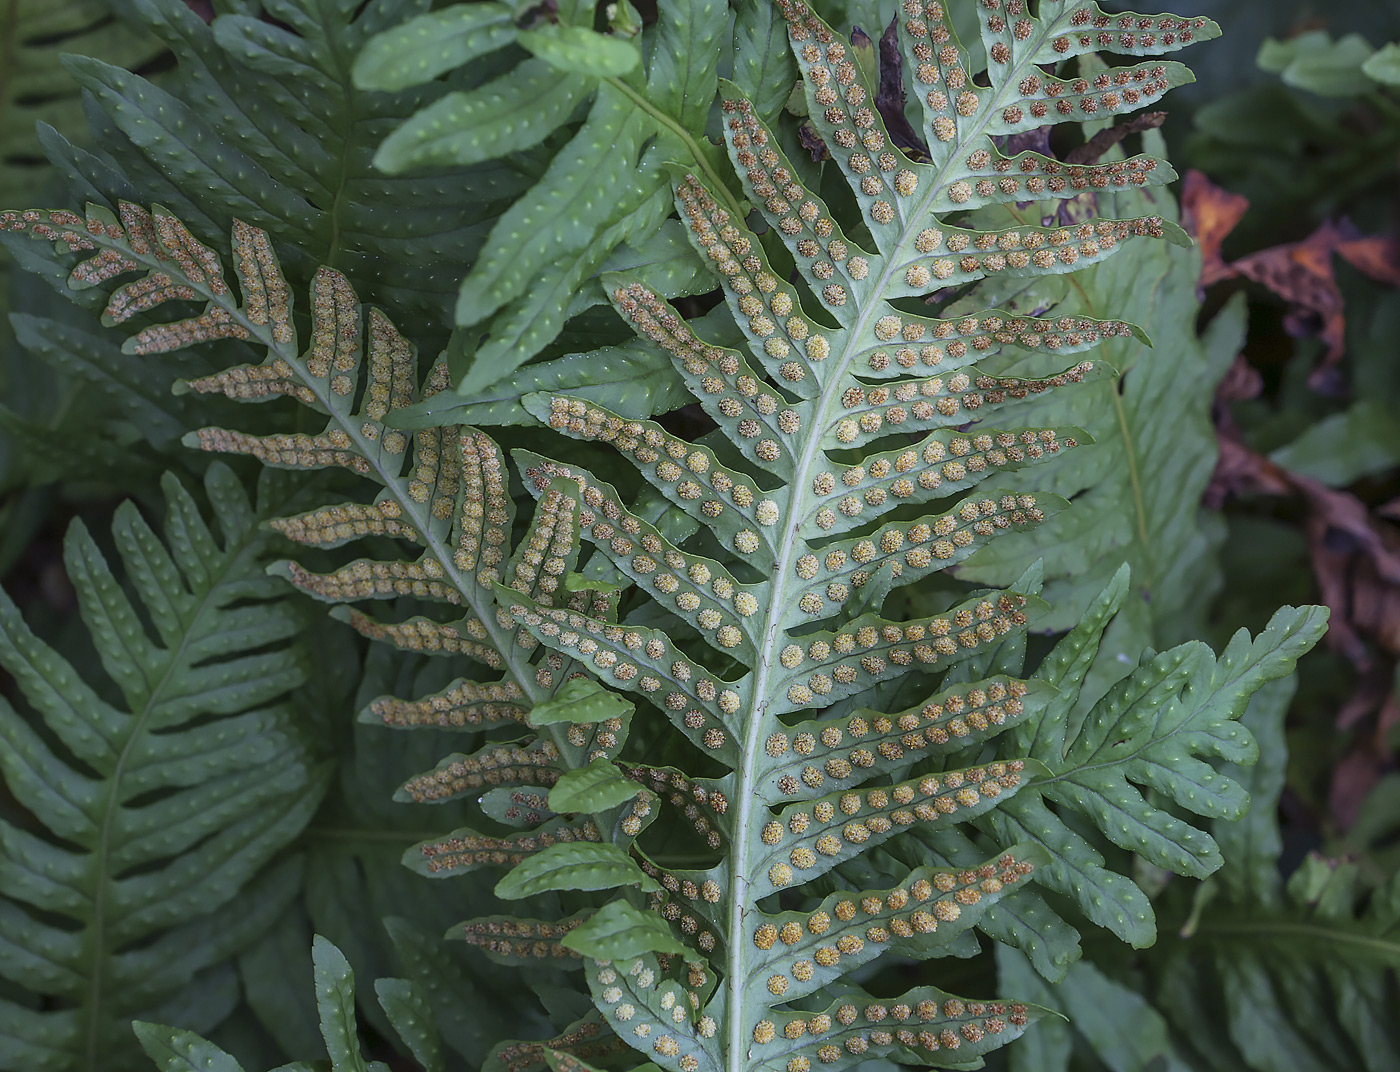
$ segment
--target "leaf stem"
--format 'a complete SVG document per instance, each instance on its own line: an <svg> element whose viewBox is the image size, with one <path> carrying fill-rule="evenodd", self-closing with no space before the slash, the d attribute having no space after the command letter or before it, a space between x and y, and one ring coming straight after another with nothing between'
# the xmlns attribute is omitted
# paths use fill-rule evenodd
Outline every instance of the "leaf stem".
<svg viewBox="0 0 1400 1072"><path fill-rule="evenodd" d="M616 77L602 79L629 99L635 106L653 118L656 123L664 128L686 146L709 185L735 219L741 221L746 218L741 199L735 197L724 180L715 170L699 142L671 116L657 108L635 89Z"/></svg>

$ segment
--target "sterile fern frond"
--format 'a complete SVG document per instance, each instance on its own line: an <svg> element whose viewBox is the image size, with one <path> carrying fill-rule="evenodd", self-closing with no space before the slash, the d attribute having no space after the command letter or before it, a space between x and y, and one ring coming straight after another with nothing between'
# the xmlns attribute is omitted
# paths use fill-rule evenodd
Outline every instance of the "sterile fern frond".
<svg viewBox="0 0 1400 1072"><path fill-rule="evenodd" d="M1298 657L1314 645L1325 630L1326 612L1318 608L1283 608L1255 639L1242 629L1218 658L1199 641L1144 656L1142 663L1081 715L1075 714L1081 690L1107 628L1124 603L1130 586L1126 565L1087 611L1081 623L1059 642L1035 675L1058 692L1039 720L1012 730L1013 747L1044 764L1047 773L1033 780L1032 787L979 823L998 841L1021 841L1046 847L1054 858L1039 874L1039 882L1070 900L1086 918L1136 946L1152 945L1157 936L1152 904L1132 878L1106 865L1103 849L1075 829L1086 820L1110 843L1165 871L1202 878L1220 869L1224 859L1213 837L1179 817L1183 811L1211 819L1240 819L1250 806L1250 793L1226 772L1211 766L1210 759L1243 766L1254 762L1258 751L1250 731L1238 721L1251 695L1268 682L1289 674ZM1028 929L1014 943L1032 952L1038 970L1056 979L1078 954L1075 935L1041 904L1034 913L1041 921L1038 937ZM1171 800L1178 812L1162 807Z"/></svg>
<svg viewBox="0 0 1400 1072"><path fill-rule="evenodd" d="M330 1063L298 1061L279 1066L276 1072L311 1072L315 1069L328 1067L334 1072L388 1072L389 1066L382 1061L366 1059L358 1033L355 999L355 976L345 955L332 943L318 934L312 948L316 1002L320 1031ZM382 978L374 980L374 991L389 1025L423 1072L441 1072L445 1068L441 1040L431 1024L428 1001L423 989L405 978ZM138 1021L133 1025L138 1039L152 1061L164 1072L245 1072L235 1057L191 1030L173 1028L162 1024Z"/></svg>
<svg viewBox="0 0 1400 1072"><path fill-rule="evenodd" d="M1054 609L1047 624L1058 630L1072 628L1123 561L1132 565L1134 588L1115 620L1109 643L1132 663L1146 647L1164 647L1205 631L1212 597L1222 581L1214 552L1225 536L1220 518L1206 509L1182 509L1181 503L1199 503L1213 472L1219 446L1210 416L1215 390L1244 341L1246 314L1242 298L1227 305L1197 333L1199 254L1158 243L1135 243L1114 260L1075 277L1076 286L1028 296L1033 301L1055 300L1066 313L1111 308L1142 326L1154 341L1151 347L1137 337L1106 340L1097 353L1122 375L1101 379L1057 408L1034 400L1026 404L1028 420L1053 412L1086 428L1096 441L1073 465L1054 467L1027 476L1028 487L1072 499L1077 506L1028 536L1003 541L958 569L958 576L975 583L1004 584L1043 558L1047 600ZM1152 211L1174 220L1177 209L1167 190L1134 190L1094 194L1098 204L1130 213ZM1128 667L1120 661L1096 667L1087 690L1096 695Z"/></svg>
<svg viewBox="0 0 1400 1072"><path fill-rule="evenodd" d="M1344 1066L1381 1072L1400 1060L1400 1040L1393 1015L1396 970L1400 968L1400 904L1395 877L1362 883L1367 863L1310 856L1287 878L1279 866L1283 846L1277 808L1288 758L1282 724L1295 683L1285 679L1257 694L1243 720L1259 742L1261 761L1240 778L1254 799L1247 818L1212 824L1225 855L1226 865L1205 884L1186 889L1169 887L1158 898L1159 912L1173 922L1155 946L1124 964L1109 956L1075 965L1056 987L1037 980L1025 957L1006 947L998 951L998 969L1005 985L1023 986L1070 1018L1048 1026L1038 1039L1012 1054L1013 1072L1061 1072L1096 1059L1123 1067L1151 1067L1151 1060L1212 1072L1245 1069L1255 1072L1318 1072Z"/></svg>
<svg viewBox="0 0 1400 1072"><path fill-rule="evenodd" d="M469 75L390 133L376 154L374 163L392 175L433 166L475 166L499 157L516 158L544 143L559 146L541 174L522 176L524 191L495 223L461 285L455 312L458 325L483 324L486 336L457 387L467 401L510 378L517 368L556 338L568 318L606 300L595 275L608 267L635 270L668 296L711 289L712 283L668 217L672 204L665 163L679 159L719 180L719 155L697 132L704 130L716 90L716 67L728 28L728 8L706 0L682 0L659 6L657 23L645 48L640 23L629 4L610 7L608 33L594 32L594 4L572 2L518 11L506 3L459 4L418 16L373 38L355 62L355 83L363 89L397 90L426 83L448 71ZM573 369L587 383L594 370Z"/></svg>
<svg viewBox="0 0 1400 1072"><path fill-rule="evenodd" d="M130 588L119 583L86 528L74 521L65 544L68 573L107 681L89 683L70 662L30 631L8 596L0 596L0 663L17 684L22 706L0 705L0 764L8 787L33 820L0 823L0 971L22 996L0 1001L0 1031L5 1067L95 1071L133 1067L132 1015L178 1016L207 1031L230 1011L231 957L267 927L297 891L299 868L292 861L265 873L267 863L302 830L325 786L325 773L300 737L286 695L304 679L291 639L302 625L276 581L264 575L268 538L260 528L268 503L255 510L226 466L211 467L205 487L219 528L211 530L194 498L171 476L164 482L168 509L163 542L129 503L119 508L112 530Z"/></svg>

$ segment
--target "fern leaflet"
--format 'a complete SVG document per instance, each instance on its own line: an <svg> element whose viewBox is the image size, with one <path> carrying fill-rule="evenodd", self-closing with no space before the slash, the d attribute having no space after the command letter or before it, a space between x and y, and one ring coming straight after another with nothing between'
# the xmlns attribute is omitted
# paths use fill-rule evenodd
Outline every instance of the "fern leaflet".
<svg viewBox="0 0 1400 1072"><path fill-rule="evenodd" d="M926 312L934 288L1056 276L1105 261L1126 241L1184 236L1159 215L984 226L977 210L1040 198L1063 200L1168 181L1172 171L1147 155L1083 166L1008 148L1006 139L1046 123L1132 111L1187 79L1184 67L1154 60L1074 79L1042 68L1094 48L1148 56L1215 33L1213 23L1170 16L1126 27L1089 4L988 2L976 9L990 71L981 85L940 4L907 2L899 42L925 117L926 154L894 143L852 47L798 2L782 4L814 129L849 186L853 212L827 207L745 96L726 88L723 129L730 158L767 231L756 234L700 166L680 169L675 199L690 240L717 271L741 338L726 347L698 334L638 272L604 278L614 307L673 364L716 428L694 441L566 390L527 395L524 406L563 435L614 448L637 467L642 496L542 451L516 454L538 506L513 554L506 463L494 442L466 426L394 428L423 420L449 380L440 362L420 386L413 347L377 309L363 314L346 278L324 267L311 282L311 337L301 348L288 285L264 231L234 222L235 294L214 254L166 211L6 214L0 224L94 254L73 271L76 286L143 270L111 295L107 318L119 322L173 299L205 303L197 316L143 326L125 345L139 355L230 337L253 344L263 359L189 382L188 388L251 401L287 395L326 418L324 431L260 436L208 427L190 442L292 468L342 468L371 480L378 495L277 520L284 536L320 548L383 535L418 548L417 559L360 559L323 574L292 561L278 568L296 586L336 605L404 595L441 611L391 621L336 607L359 632L408 650L463 657L489 669L422 698L375 700L365 715L388 725L501 729L402 786L405 800L476 803L484 822L422 843L406 859L434 877L511 865L495 895L525 900L532 918L468 920L459 936L495 957L524 964L537 957L582 969L596 1005L549 1042L502 1043L485 1067L514 1072L615 1057L630 1045L671 1071L845 1067L869 1057L960 1067L1020 1035L1040 1012L1020 1001L970 1001L926 985L886 1000L847 977L886 951L924 958L966 951L973 927L1030 950L1053 931L1060 956L1036 965L1052 975L1073 957L1074 933L1025 887L1029 875L1065 891L1077 867L1104 886L1126 880L1097 860L1091 832L1190 875L1219 865L1208 838L1154 804L1144 787L1209 816L1239 813L1244 793L1195 757L1250 758L1249 736L1233 722L1250 690L1288 670L1321 629L1316 612L1287 610L1257 642L1240 636L1220 660L1194 645L1155 656L1077 721L1078 686L1126 578L1032 676L1024 668L1024 632L1045 610L1034 568L1007 591L970 592L946 584L906 618L884 610L891 592L953 566L1006 533L1034 530L1067 504L1029 491L1020 473L1078 448L1088 437L1055 419L1022 423L1030 400L1070 396L1103 369L1068 357L1141 333L1123 320L998 308ZM914 855L903 874L869 864L883 844L883 861ZM536 55L564 56L570 35L561 30ZM647 598L620 615L622 579ZM1013 353L1035 374L1004 374ZM1084 909L1113 926L1092 893ZM1072 821L1083 842L1057 843ZM679 733L659 732L658 708Z"/></svg>

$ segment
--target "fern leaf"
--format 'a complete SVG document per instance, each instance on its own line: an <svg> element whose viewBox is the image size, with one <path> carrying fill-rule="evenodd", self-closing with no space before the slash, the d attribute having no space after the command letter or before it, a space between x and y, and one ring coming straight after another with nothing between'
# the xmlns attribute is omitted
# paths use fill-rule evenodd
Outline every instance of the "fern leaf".
<svg viewBox="0 0 1400 1072"><path fill-rule="evenodd" d="M1026 316L1003 308L948 318L911 315L892 301L984 277L1049 276L1103 260L1132 238L1181 236L1159 217L985 230L940 216L1006 200L1165 180L1171 172L1145 159L1079 171L1031 153L1003 159L990 135L1018 129L1041 90L1010 77L1075 15L1054 7L1022 33L982 10L984 40L994 59L990 89L974 91L939 4L903 20L908 65L922 80L962 91L955 101L940 89L924 93L933 162L922 165L897 151L870 106L874 94L846 44L802 6L785 6L813 123L854 191L870 245L843 229L742 97L725 101L726 141L746 191L791 255L813 302L769 266L774 254L695 172L677 181L677 204L698 248L714 262L746 345L740 350L706 342L647 286L623 273L608 280L617 310L670 357L719 430L700 443L573 396L527 396L525 406L566 436L612 444L655 491L709 532L712 554L689 551L631 512L616 490L580 466L522 452L518 460L532 489L549 496L567 479L581 490L580 534L711 649L707 652L649 625L610 622L499 588L502 605L544 645L585 664L613 687L650 696L694 746L733 771L722 778L648 775L724 853L713 867L669 867L654 845L635 852L663 885L662 914L695 943L686 969L646 948L584 963L596 1001L612 1028L667 1068L799 1068L885 1053L937 1064L946 1048L971 1057L1019 1035L1034 1013L1025 1004L969 1003L929 989L889 1008L859 993L827 1010L792 1011L892 940L945 920L990 916L1002 894L1050 855L1008 853L970 872L962 897L939 897L925 871L883 896L838 894L837 922L820 910L806 924L774 915L771 894L796 890L913 824L933 839L969 820L986 826L1055 770L1029 757L900 778L905 747L943 753L1007 730L1023 735L1075 702L1052 674L1036 684L984 674L990 652L1033 620L1039 601L1015 591L974 598L923 618L893 621L878 613L888 591L953 563L978 542L1042 523L1062 502L976 488L1088 441L1075 427L986 427L1003 407L1077 386L1093 375L1087 362L1049 378L994 378L971 365L1005 350L1069 355L1136 332L1126 323L1093 317ZM914 671L925 676L971 660L965 692L955 678L894 720L873 703L881 684ZM1185 78L1177 67L1123 69L1135 104ZM973 492L949 510L890 524L891 509ZM1079 93L1063 115L1100 108L1099 90L1066 81L1045 96ZM786 947L767 965L765 952L831 931L811 960ZM930 907L904 916L914 888L928 891ZM909 429L921 438L889 450L890 438ZM954 890L959 872L941 870L937 880Z"/></svg>
<svg viewBox="0 0 1400 1072"><path fill-rule="evenodd" d="M786 40L786 26L781 13L774 4L744 5L736 14L732 78L745 97L753 102L758 115L763 122L773 124L780 110L787 103L797 79L796 66Z"/></svg>
<svg viewBox="0 0 1400 1072"><path fill-rule="evenodd" d="M691 161L715 174L712 150L688 133L703 127L715 93L720 40L727 29L727 8L713 0L688 0L664 6L645 70L624 13L616 12L611 34L591 30L592 8L565 8L518 29L502 19L500 4L484 9L461 5L412 20L371 40L355 66L360 87L384 89L425 81L460 62L513 40L535 55L494 79L469 90L449 92L396 129L382 145L375 161L392 172L433 164L470 164L532 146L566 126L579 104L591 97L587 116L536 182L500 217L461 287L455 314L460 326L489 321L489 332L457 389L470 398L504 380L553 340L578 308L577 293L620 244L643 245L657 232L669 208L666 174L659 166L672 158Z"/></svg>
<svg viewBox="0 0 1400 1072"><path fill-rule="evenodd" d="M460 5L436 12L422 14L392 29L382 31L367 44L355 61L354 74L357 83L365 87L391 91L401 90L434 78L506 45L514 38L513 12L507 4L487 2L470 6Z"/></svg>
<svg viewBox="0 0 1400 1072"><path fill-rule="evenodd" d="M168 511L163 542L129 503L117 511L113 534L137 608L80 522L69 531L65 558L94 647L122 705L110 702L64 658L29 631L8 596L0 604L0 660L18 684L28 710L0 709L5 783L41 824L41 831L0 826L4 875L0 914L7 978L52 1003L44 1012L3 1005L7 1051L43 1068L126 1068L131 1051L125 1022L134 1014L160 1012L203 971L203 987L214 986L223 962L266 928L294 891L295 867L256 878L272 857L301 831L324 787L324 777L296 733L284 697L304 676L289 642L300 623L262 570L268 542L234 475L215 465L205 484L221 533L211 531L192 496L171 476L165 483ZM209 1029L227 1010L213 1000L198 1027Z"/></svg>
<svg viewBox="0 0 1400 1072"><path fill-rule="evenodd" d="M1148 899L1130 880L1103 868L1103 856L1066 825L1043 801L1087 817L1110 841L1169 871L1202 877L1219 869L1222 860L1212 837L1151 803L1142 791L1149 788L1199 816L1237 819L1249 804L1242 786L1196 757L1219 757L1234 763L1251 763L1257 754L1253 739L1237 721L1249 696L1267 681L1287 675L1297 657L1314 645L1325 627L1326 614L1316 609L1282 610L1256 640L1239 632L1218 660L1201 644L1186 644L1151 658L1102 697L1076 727L1067 723L1077 692L1107 622L1124 601L1128 590L1126 566L1078 627L1062 640L1041 671L1053 684L1069 686L1031 732L1023 727L1017 731L1029 748L1051 770L1039 793L1013 801L988 820L998 836L1056 846L1057 860L1044 870L1042 882L1077 901L1083 914L1135 945L1151 945L1156 934Z"/></svg>
<svg viewBox="0 0 1400 1072"><path fill-rule="evenodd" d="M192 1032L137 1020L133 1025L138 1039L149 1057L164 1072L193 1072L197 1069L206 1069L210 1072L244 1072L242 1066L232 1055Z"/></svg>
<svg viewBox="0 0 1400 1072"><path fill-rule="evenodd" d="M1394 1063L1400 1044L1386 1009L1387 976L1399 961L1394 880L1375 888L1362 909L1355 865L1327 863L1313 855L1286 882L1277 867L1280 844L1276 808L1286 755L1282 723L1295 683L1285 677L1256 695L1243 719L1260 743L1262 762L1244 776L1256 798L1247 821L1216 824L1215 837L1228 846L1226 867L1202 889L1164 891L1157 906L1174 921L1154 948L1138 954L1131 977L1110 960L1076 965L1056 988L1043 987L1037 998L1071 1016L1037 1052L1034 1043L1013 1053L1012 1067L1019 1070L1061 1070L1080 1058L1143 1068L1155 1057L1173 1067L1227 1070L1328 1069L1340 1063L1376 1071ZM1000 948L997 961L1002 978L1042 986L1016 951ZM1120 1025L1128 1016L1139 1031L1124 1033Z"/></svg>
<svg viewBox="0 0 1400 1072"><path fill-rule="evenodd" d="M400 127L383 142L374 158L376 166L392 174L416 168L456 164L473 164L534 146L567 121L590 87L587 78L577 75L560 77L557 71L542 59L520 65L511 75L468 92L449 93Z"/></svg>
<svg viewBox="0 0 1400 1072"><path fill-rule="evenodd" d="M267 357L188 382L186 389L250 402L285 396L316 411L327 422L323 432L262 436L214 428L190 435L191 446L249 454L273 466L300 469L337 468L367 478L379 488L374 500L318 507L270 522L270 527L297 542L330 548L371 536L392 536L419 552L415 561L362 558L324 574L287 562L274 570L329 603L363 634L424 655L467 655L488 671L407 701L390 695L370 700L362 718L405 728L447 722L475 728L497 721L517 725L536 702L548 738L534 745L499 742L448 759L403 787L406 798L464 803L488 787L547 794L565 772L616 756L628 734L632 710L609 693L601 703L579 696L579 669L568 660L540 651L533 638L500 615L494 599L499 582L541 606L569 606L611 623L617 598L563 583L577 574L579 499L577 486L565 480L546 490L519 545L510 549L512 510L503 459L495 444L474 429L432 427L409 436L382 419L446 384L439 365L420 393L412 348L376 309L364 316L344 277L326 268L313 280L309 337L301 350L290 288L265 233L237 222L234 229L235 278L227 279L217 255L167 212L122 205L120 219L94 206L87 220L65 212L6 217L7 224L86 255L72 273L76 287L107 285L135 271L140 277L113 288L107 307L108 323L121 323L141 309L150 319L123 344L129 352L162 353L219 339L263 347ZM443 877L549 857L552 848L614 849L591 816L559 817L546 807L514 834L464 828L408 848L407 861L419 873ZM399 594L444 607L442 618L418 614L399 621L373 619L348 603ZM203 301L203 310L171 324L153 316L168 301ZM550 726L551 698L562 687L570 689L552 708L571 716ZM653 794L634 792L633 813L650 810ZM628 863L639 882L651 889L654 881Z"/></svg>

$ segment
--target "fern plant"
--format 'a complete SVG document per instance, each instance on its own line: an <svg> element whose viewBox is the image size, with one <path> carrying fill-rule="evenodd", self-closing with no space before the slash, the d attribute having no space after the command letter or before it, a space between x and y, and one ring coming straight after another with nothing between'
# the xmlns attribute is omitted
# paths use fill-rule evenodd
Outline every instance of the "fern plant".
<svg viewBox="0 0 1400 1072"><path fill-rule="evenodd" d="M256 511L230 469L210 468L205 489L219 529L205 522L195 499L173 476L164 481L168 508L164 543L129 503L118 509L112 532L136 601L114 575L93 538L78 521L69 530L65 558L87 628L104 674L85 674L29 630L9 596L0 595L0 663L15 681L24 706L0 705L1 766L9 789L30 814L27 822L0 821L0 972L13 987L0 1002L0 1047L6 1067L95 1070L125 1066L133 1048L129 1022L134 1015L173 1018L208 1031L227 1014L235 996L229 958L266 928L298 891L300 867L293 858L267 866L304 826L325 787L326 776L286 700L305 675L290 641L303 622L278 584L264 573L268 538L257 526L285 490L266 480Z"/></svg>
<svg viewBox="0 0 1400 1072"><path fill-rule="evenodd" d="M1148 155L1071 166L1009 140L1050 123L1131 112L1189 77L1179 64L1159 61L1051 74L1043 68L1097 50L1149 57L1215 33L1208 20L1108 15L1090 4L988 0L976 8L987 71L959 44L943 4L907 2L898 21L904 70L923 116L923 143L891 137L899 96L873 84L854 47L798 2L782 4L813 132L831 158L821 196L748 97L726 86L723 137L760 229L753 228L707 167L678 167L673 190L687 236L719 276L739 345L716 346L636 272L604 278L614 308L676 369L714 426L691 439L567 392L528 395L524 406L558 432L589 444L565 461L531 449L515 456L539 504L512 553L513 504L503 453L479 430L428 419L451 374L443 361L420 378L414 346L333 267L311 274L308 332L267 231L233 220L234 288L214 251L165 208L3 213L0 225L84 254L69 284L86 289L137 270L105 303L108 324L140 318L123 350L142 357L221 340L253 348L255 360L185 382L185 390L256 402L288 397L326 419L325 430L252 434L210 426L188 442L287 469L345 469L373 483L375 497L322 506L271 522L284 537L320 549L366 540L368 555L326 572L292 561L275 570L309 595L337 604L405 597L409 617L333 610L371 640L462 660L472 669L432 695L375 699L361 716L384 725L490 732L402 787L404 800L476 802L482 821L415 847L410 866L439 878L511 865L494 894L530 907L467 921L453 934L504 963L581 968L595 1003L547 1041L503 1042L486 1066L510 1071L626 1061L629 1046L670 1070L844 1067L872 1057L958 1068L1022 1034L1040 1011L1020 1000L966 999L927 985L887 998L877 958L967 955L976 927L1057 977L1077 954L1077 935L1025 881L1032 878L1135 945L1154 937L1149 900L1104 854L1112 846L1184 875L1206 875L1221 863L1214 841L1180 815L1239 816L1247 794L1204 759L1249 762L1254 744L1235 720L1252 691L1287 672L1322 630L1320 611L1285 609L1256 640L1241 633L1218 659L1197 643L1154 654L1100 698L1081 689L1128 582L1121 570L1072 632L1032 670L1024 634L1047 614L1034 566L1007 590L970 591L939 576L1004 534L1034 530L1069 504L1028 490L1021 473L1080 449L1085 433L1054 418L1055 403L1106 370L1073 356L1139 333L1126 321L1014 307L1015 284L1102 263L1128 241L1184 238L1162 215L1094 218L1095 192L1164 183L1172 170ZM984 224L999 204L1039 203L1038 223ZM638 473L594 475L599 442L623 454ZM981 280L982 309L926 306ZM193 317L162 308L170 301L204 304ZM1036 398L1051 420L1023 421ZM1008 374L1013 355L1035 372Z"/></svg>

